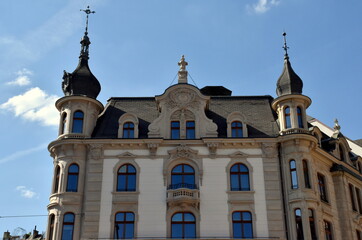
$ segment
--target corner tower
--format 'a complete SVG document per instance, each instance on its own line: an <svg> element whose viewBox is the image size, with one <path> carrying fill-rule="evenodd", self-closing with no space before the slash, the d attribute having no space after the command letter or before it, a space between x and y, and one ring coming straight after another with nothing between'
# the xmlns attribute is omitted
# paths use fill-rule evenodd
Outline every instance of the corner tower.
<svg viewBox="0 0 362 240"><path fill-rule="evenodd" d="M96 123L97 117L104 107L96 98L100 92L101 88L100 84L96 77L92 73L88 65L89 55L89 46L91 43L88 34L88 15L93 12L88 8L84 12L87 14L86 27L84 35L80 41L81 47L78 66L76 68L72 73L64 72L62 84L62 89L65 96L56 101L56 106L60 113L59 138L90 138Z"/></svg>
<svg viewBox="0 0 362 240"><path fill-rule="evenodd" d="M273 109L277 112L279 122L280 130L280 134L283 135L291 133L302 133L308 131L307 121L306 114L306 109L311 105L311 100L309 97L302 95L303 83L301 79L294 71L289 60L288 52L288 48L286 42L286 34L284 31L283 35L284 39L284 45L283 47L285 51L284 60L284 67L282 73L277 82L277 86L276 91L278 97L274 100L272 105Z"/></svg>

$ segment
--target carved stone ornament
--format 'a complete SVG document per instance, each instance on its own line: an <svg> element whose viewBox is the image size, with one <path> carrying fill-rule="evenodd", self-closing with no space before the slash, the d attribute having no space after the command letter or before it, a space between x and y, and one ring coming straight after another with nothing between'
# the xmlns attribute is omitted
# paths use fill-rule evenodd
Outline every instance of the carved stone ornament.
<svg viewBox="0 0 362 240"><path fill-rule="evenodd" d="M122 159L128 158L126 159L133 159L137 157L138 156L134 154L129 152L125 152L123 153L122 153L116 156L119 158Z"/></svg>
<svg viewBox="0 0 362 240"><path fill-rule="evenodd" d="M89 148L90 156L92 159L98 160L102 157L103 153L103 145L101 144L89 144Z"/></svg>
<svg viewBox="0 0 362 240"><path fill-rule="evenodd" d="M176 149L168 151L168 152L170 155L170 160L172 160L178 158L185 158L192 159L196 158L198 151L192 149L184 144L180 144Z"/></svg>
<svg viewBox="0 0 362 240"><path fill-rule="evenodd" d="M209 148L209 153L211 158L215 158L216 156L216 151L219 144L217 143L207 143L207 147Z"/></svg>
<svg viewBox="0 0 362 240"><path fill-rule="evenodd" d="M263 157L273 157L277 156L277 147L275 143L262 143L262 149Z"/></svg>
<svg viewBox="0 0 362 240"><path fill-rule="evenodd" d="M181 108L191 107L193 108L197 107L198 103L199 102L195 101L195 96L196 96L194 92L188 89L187 89L179 88L181 89L177 89L169 94L169 101L166 102L166 105L171 108L176 108L174 107Z"/></svg>
<svg viewBox="0 0 362 240"><path fill-rule="evenodd" d="M149 149L150 153L151 158L152 157L155 157L156 155L157 149L159 145L160 144L154 143L148 143L147 145Z"/></svg>
<svg viewBox="0 0 362 240"><path fill-rule="evenodd" d="M248 155L240 151L237 151L229 155L230 158L235 159L243 159L248 157Z"/></svg>

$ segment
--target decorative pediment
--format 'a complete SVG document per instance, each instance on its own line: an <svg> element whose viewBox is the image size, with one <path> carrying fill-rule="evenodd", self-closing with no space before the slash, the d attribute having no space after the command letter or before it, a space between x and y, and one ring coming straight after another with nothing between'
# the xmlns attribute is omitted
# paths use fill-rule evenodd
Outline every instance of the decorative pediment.
<svg viewBox="0 0 362 240"><path fill-rule="evenodd" d="M247 158L248 156L248 155L240 151L237 151L233 153L228 156L233 159L238 158L238 159L243 158Z"/></svg>
<svg viewBox="0 0 362 240"><path fill-rule="evenodd" d="M125 152L116 156L121 159L128 158L129 158L133 159L137 157L138 156L134 154L129 152Z"/></svg>
<svg viewBox="0 0 362 240"><path fill-rule="evenodd" d="M170 156L170 161L171 161L178 158L184 158L193 159L197 158L198 151L192 149L185 144L181 144L176 148L172 150L169 150L168 152Z"/></svg>

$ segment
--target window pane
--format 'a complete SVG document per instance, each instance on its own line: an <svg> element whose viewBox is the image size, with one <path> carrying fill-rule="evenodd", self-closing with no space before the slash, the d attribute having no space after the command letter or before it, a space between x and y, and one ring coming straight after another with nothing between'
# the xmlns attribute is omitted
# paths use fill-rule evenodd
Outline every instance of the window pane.
<svg viewBox="0 0 362 240"><path fill-rule="evenodd" d="M242 176L241 174L241 190L246 191L250 190L249 178L248 175L243 174Z"/></svg>
<svg viewBox="0 0 362 240"><path fill-rule="evenodd" d="M239 164L240 172L248 172L248 168L244 165L243 164Z"/></svg>
<svg viewBox="0 0 362 240"><path fill-rule="evenodd" d="M117 222L122 221L126 220L125 219L125 217L124 213L117 213L116 216L116 220Z"/></svg>
<svg viewBox="0 0 362 240"><path fill-rule="evenodd" d="M243 231L244 229L243 236L243 237L247 238L251 238L253 237L252 228L252 224L250 223L246 223L245 222L244 227Z"/></svg>
<svg viewBox="0 0 362 240"><path fill-rule="evenodd" d="M172 226L172 238L182 238L182 224L177 224L173 223Z"/></svg>
<svg viewBox="0 0 362 240"><path fill-rule="evenodd" d="M232 216L233 216L233 221L241 221L241 212L234 212Z"/></svg>
<svg viewBox="0 0 362 240"><path fill-rule="evenodd" d="M121 173L122 172L123 173L127 171L127 167L128 166L124 165L119 169L118 173L119 171Z"/></svg>
<svg viewBox="0 0 362 240"><path fill-rule="evenodd" d="M195 223L191 223L193 224L185 224L185 227L184 238L195 238L196 236L196 228Z"/></svg>
<svg viewBox="0 0 362 240"><path fill-rule="evenodd" d="M126 228L125 231L125 238L128 239L133 238L134 232L134 224L132 223L127 223L125 227Z"/></svg>
<svg viewBox="0 0 362 240"><path fill-rule="evenodd" d="M242 212L242 216L244 221L251 221L251 213L247 212Z"/></svg>
<svg viewBox="0 0 362 240"><path fill-rule="evenodd" d="M73 238L72 239L73 235L73 225L63 225L62 240L72 240Z"/></svg>
<svg viewBox="0 0 362 240"><path fill-rule="evenodd" d="M118 175L118 184L117 191L125 191L126 189L126 175Z"/></svg>
<svg viewBox="0 0 362 240"><path fill-rule="evenodd" d="M128 172L131 173L136 173L136 171L135 167L134 167L131 165L127 165L128 169Z"/></svg>
<svg viewBox="0 0 362 240"><path fill-rule="evenodd" d="M184 213L184 221L188 221L192 222L190 221L194 222L195 220L195 218L193 214L189 213Z"/></svg>
<svg viewBox="0 0 362 240"><path fill-rule="evenodd" d="M74 221L74 215L70 213L69 214L65 214L64 216L64 220L62 220L66 223L73 223Z"/></svg>
<svg viewBox="0 0 362 240"><path fill-rule="evenodd" d="M171 178L172 184L177 184L182 183L182 175L172 175L172 180Z"/></svg>
<svg viewBox="0 0 362 240"><path fill-rule="evenodd" d="M77 192L78 175L70 175L68 174L67 188L66 191L69 192Z"/></svg>
<svg viewBox="0 0 362 240"><path fill-rule="evenodd" d="M232 166L230 170L232 172L238 172L239 170L237 163L236 165Z"/></svg>
<svg viewBox="0 0 362 240"><path fill-rule="evenodd" d="M136 175L129 175L128 178L128 183L127 190L130 191L135 191L136 189Z"/></svg>
<svg viewBox="0 0 362 240"><path fill-rule="evenodd" d="M76 164L72 164L69 168L69 171L67 172L74 173L78 173L79 168Z"/></svg>
<svg viewBox="0 0 362 240"><path fill-rule="evenodd" d="M285 128L291 128L291 124L290 113L290 108L288 107L286 108L285 109Z"/></svg>
<svg viewBox="0 0 362 240"><path fill-rule="evenodd" d="M240 188L238 179L239 179L238 175L234 174L232 174L231 177L231 190L234 191L238 191Z"/></svg>
<svg viewBox="0 0 362 240"><path fill-rule="evenodd" d="M174 167L172 171L174 173L181 173L182 171L182 165L177 165L179 166Z"/></svg>
<svg viewBox="0 0 362 240"><path fill-rule="evenodd" d="M297 110L298 122L298 126L299 128L303 128L303 125L302 112L301 110L298 106Z"/></svg>
<svg viewBox="0 0 362 240"><path fill-rule="evenodd" d="M195 183L194 179L194 175L184 175L184 183L189 184L194 184Z"/></svg>
<svg viewBox="0 0 362 240"><path fill-rule="evenodd" d="M174 222L178 221L176 222L181 221L182 221L182 213L176 213L178 214L174 214L172 218L172 221Z"/></svg>
<svg viewBox="0 0 362 240"><path fill-rule="evenodd" d="M134 214L131 212L127 212L126 215L126 219L124 220L129 221L134 221Z"/></svg>
<svg viewBox="0 0 362 240"><path fill-rule="evenodd" d="M78 111L74 113L73 118L73 123L72 132L75 133L82 133L83 127L83 120L84 114L82 113L84 112Z"/></svg>
<svg viewBox="0 0 362 240"><path fill-rule="evenodd" d="M183 165L184 169L184 172L187 173L194 173L194 170L191 166L187 165Z"/></svg>
<svg viewBox="0 0 362 240"><path fill-rule="evenodd" d="M242 237L241 232L241 223L234 223L233 226L233 237L236 238L240 238Z"/></svg>

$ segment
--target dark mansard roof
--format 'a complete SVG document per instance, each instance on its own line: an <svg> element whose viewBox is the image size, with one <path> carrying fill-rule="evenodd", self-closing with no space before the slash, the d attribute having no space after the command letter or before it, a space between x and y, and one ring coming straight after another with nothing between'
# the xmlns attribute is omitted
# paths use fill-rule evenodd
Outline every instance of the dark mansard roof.
<svg viewBox="0 0 362 240"><path fill-rule="evenodd" d="M209 108L206 112L207 117L213 120L218 125L218 137L223 138L227 136L227 125L226 120L229 114L235 111L239 111L244 115L248 130L248 137L252 138L269 137L274 137L278 135L278 127L276 121L276 116L271 107L271 103L274 99L270 96L211 96ZM159 115L156 102L154 97L114 97L109 99L104 111L99 118L93 134L93 138L117 138L119 125L118 121L121 116L126 113L133 113L139 118L139 138L148 138L148 127Z"/></svg>

